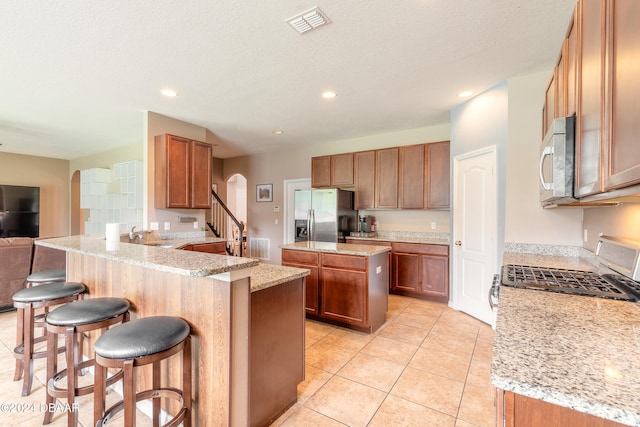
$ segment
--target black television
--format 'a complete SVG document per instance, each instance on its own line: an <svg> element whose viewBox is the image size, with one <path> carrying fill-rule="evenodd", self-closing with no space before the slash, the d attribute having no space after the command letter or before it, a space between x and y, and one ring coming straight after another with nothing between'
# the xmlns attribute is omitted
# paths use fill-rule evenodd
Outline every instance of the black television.
<svg viewBox="0 0 640 427"><path fill-rule="evenodd" d="M5 185L0 185L0 237L39 237L40 187Z"/></svg>

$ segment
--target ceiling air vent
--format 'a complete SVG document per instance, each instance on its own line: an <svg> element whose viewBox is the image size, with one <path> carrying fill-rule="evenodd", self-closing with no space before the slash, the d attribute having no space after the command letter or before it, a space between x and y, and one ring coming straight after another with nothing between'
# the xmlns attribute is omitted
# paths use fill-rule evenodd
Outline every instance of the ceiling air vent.
<svg viewBox="0 0 640 427"><path fill-rule="evenodd" d="M301 13L286 20L295 30L302 34L326 24L328 24L330 21L318 7L315 7L311 9Z"/></svg>

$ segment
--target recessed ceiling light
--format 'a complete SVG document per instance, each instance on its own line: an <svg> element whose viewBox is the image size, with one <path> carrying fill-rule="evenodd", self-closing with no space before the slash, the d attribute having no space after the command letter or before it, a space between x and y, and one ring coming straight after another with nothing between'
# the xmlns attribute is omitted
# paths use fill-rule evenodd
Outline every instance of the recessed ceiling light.
<svg viewBox="0 0 640 427"><path fill-rule="evenodd" d="M322 93L322 97L326 99L332 99L336 97L337 96L336 92L332 91L326 91Z"/></svg>
<svg viewBox="0 0 640 427"><path fill-rule="evenodd" d="M177 92L175 90L169 89L162 89L161 92L164 96L171 97L175 97L177 96Z"/></svg>
<svg viewBox="0 0 640 427"><path fill-rule="evenodd" d="M458 97L462 98L466 98L469 97L474 94L473 93L472 91L463 91L458 94Z"/></svg>
<svg viewBox="0 0 640 427"><path fill-rule="evenodd" d="M280 135L284 133L282 130L273 130L272 133L276 135Z"/></svg>

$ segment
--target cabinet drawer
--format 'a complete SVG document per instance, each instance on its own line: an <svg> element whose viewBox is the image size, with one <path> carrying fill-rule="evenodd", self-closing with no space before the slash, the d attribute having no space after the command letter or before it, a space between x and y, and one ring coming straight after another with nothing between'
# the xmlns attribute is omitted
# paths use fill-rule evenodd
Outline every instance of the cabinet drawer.
<svg viewBox="0 0 640 427"><path fill-rule="evenodd" d="M391 242L378 240L370 240L354 239L346 238L346 242L350 244L364 245L383 246L392 246Z"/></svg>
<svg viewBox="0 0 640 427"><path fill-rule="evenodd" d="M399 252L421 254L433 255L448 256L449 252L449 247L445 245L414 244L406 243L393 243L392 246L394 252Z"/></svg>
<svg viewBox="0 0 640 427"><path fill-rule="evenodd" d="M366 257L344 255L322 254L322 267L330 267L342 269L356 270L365 271L367 267Z"/></svg>
<svg viewBox="0 0 640 427"><path fill-rule="evenodd" d="M299 263L304 264L315 265L319 265L318 253L314 252L293 250L289 250L283 249L282 254L282 262Z"/></svg>

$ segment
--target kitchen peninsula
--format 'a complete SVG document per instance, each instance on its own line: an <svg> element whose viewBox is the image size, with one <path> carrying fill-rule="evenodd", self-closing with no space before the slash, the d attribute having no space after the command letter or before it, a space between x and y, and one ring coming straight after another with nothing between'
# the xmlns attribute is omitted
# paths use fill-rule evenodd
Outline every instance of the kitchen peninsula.
<svg viewBox="0 0 640 427"><path fill-rule="evenodd" d="M305 306L307 317L343 326L360 331L370 333L374 332L385 322L388 303L389 275L389 262L388 253L391 248L386 246L379 246L308 241L282 245L282 265L308 269L311 274L307 277Z"/></svg>
<svg viewBox="0 0 640 427"><path fill-rule="evenodd" d="M90 297L112 296L126 298L132 303L132 318L159 315L177 316L186 320L192 328L193 344L194 387L193 422L198 426L266 425L296 402L297 386L304 378L304 285L308 270L260 264L255 259L232 257L129 243L107 245L107 241L89 236L73 236L40 241L36 244L67 251L67 280L86 283ZM171 383L179 379L180 368L163 370ZM148 371L139 379L140 389L149 387ZM85 348L85 353L92 352L90 345Z"/></svg>

